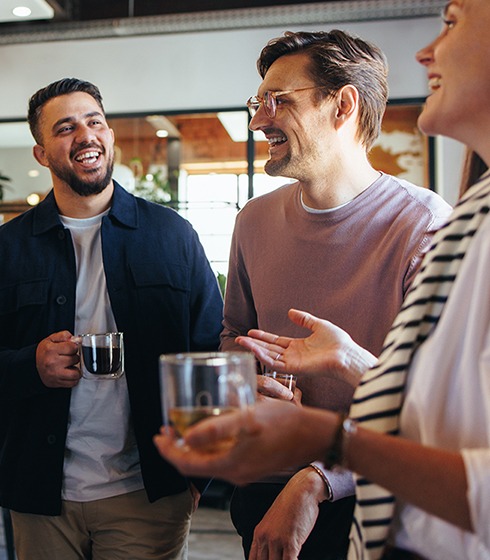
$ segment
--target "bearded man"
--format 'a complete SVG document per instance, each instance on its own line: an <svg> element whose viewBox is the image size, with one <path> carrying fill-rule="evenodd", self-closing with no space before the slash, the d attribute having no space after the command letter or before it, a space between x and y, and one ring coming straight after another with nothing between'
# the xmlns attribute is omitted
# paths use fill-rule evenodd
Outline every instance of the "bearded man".
<svg viewBox="0 0 490 560"><path fill-rule="evenodd" d="M218 285L194 229L173 210L133 197L112 179L114 156L114 132L109 128L98 87L71 77L49 85L30 97L28 119L36 144L33 149L36 160L51 171L53 189L37 207L0 227L0 482L0 505L11 510L18 560L130 558L172 560L187 559L187 540L191 517L199 491L156 453L152 439L162 422L157 358L164 353L217 349L222 317L222 300ZM87 380L80 375L78 334L123 331L125 340L125 373L117 380Z"/></svg>

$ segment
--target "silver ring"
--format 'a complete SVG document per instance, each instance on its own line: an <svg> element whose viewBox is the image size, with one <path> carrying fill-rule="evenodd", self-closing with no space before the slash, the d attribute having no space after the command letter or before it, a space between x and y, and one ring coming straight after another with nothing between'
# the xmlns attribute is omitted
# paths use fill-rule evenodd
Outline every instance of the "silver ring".
<svg viewBox="0 0 490 560"><path fill-rule="evenodd" d="M278 353L274 361L279 361L277 360L281 357L281 353Z"/></svg>

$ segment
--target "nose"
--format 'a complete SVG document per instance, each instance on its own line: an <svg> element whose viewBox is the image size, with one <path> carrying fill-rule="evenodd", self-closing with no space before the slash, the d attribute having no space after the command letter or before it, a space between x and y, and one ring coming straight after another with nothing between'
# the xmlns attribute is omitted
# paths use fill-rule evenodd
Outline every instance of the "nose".
<svg viewBox="0 0 490 560"><path fill-rule="evenodd" d="M267 126L270 126L271 119L266 113L262 103L255 114L250 121L249 126L250 131L256 131Z"/></svg>
<svg viewBox="0 0 490 560"><path fill-rule="evenodd" d="M436 41L433 42L417 52L415 56L417 61L423 66L427 66L434 61L434 46Z"/></svg>
<svg viewBox="0 0 490 560"><path fill-rule="evenodd" d="M88 143L92 141L96 138L96 134L94 130L89 126L85 124L81 124L77 126L76 135L76 139L77 143L81 144Z"/></svg>

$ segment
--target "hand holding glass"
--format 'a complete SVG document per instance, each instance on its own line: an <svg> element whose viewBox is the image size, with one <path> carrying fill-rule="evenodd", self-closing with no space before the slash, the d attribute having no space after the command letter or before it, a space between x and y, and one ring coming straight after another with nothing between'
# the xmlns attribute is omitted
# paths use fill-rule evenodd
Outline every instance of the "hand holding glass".
<svg viewBox="0 0 490 560"><path fill-rule="evenodd" d="M264 376L273 378L287 388L288 388L293 394L296 386L297 376L289 373L282 373L275 371L270 371L266 370L263 374Z"/></svg>
<svg viewBox="0 0 490 560"><path fill-rule="evenodd" d="M203 419L239 409L243 409L255 403L256 385L256 361L252 354L244 352L219 352L215 353L186 353L170 355L161 355L160 360L160 372L162 407L164 423L173 427L177 435L182 439L188 428ZM235 442L232 440L220 442L219 449L230 447Z"/></svg>

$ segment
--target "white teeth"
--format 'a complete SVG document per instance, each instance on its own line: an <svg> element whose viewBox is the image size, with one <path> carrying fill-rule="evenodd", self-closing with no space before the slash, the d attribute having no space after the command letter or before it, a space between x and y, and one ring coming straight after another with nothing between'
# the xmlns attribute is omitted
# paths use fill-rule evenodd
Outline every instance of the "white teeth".
<svg viewBox="0 0 490 560"><path fill-rule="evenodd" d="M76 157L76 161L83 162L92 163L96 161L99 156L99 152L87 152L85 153L80 155Z"/></svg>
<svg viewBox="0 0 490 560"><path fill-rule="evenodd" d="M284 136L280 136L276 137L271 137L267 139L269 144L270 145L274 145L281 142L284 142L288 139Z"/></svg>
<svg viewBox="0 0 490 560"><path fill-rule="evenodd" d="M441 85L441 79L438 77L434 77L430 79L428 84L430 90L434 90L438 89Z"/></svg>

